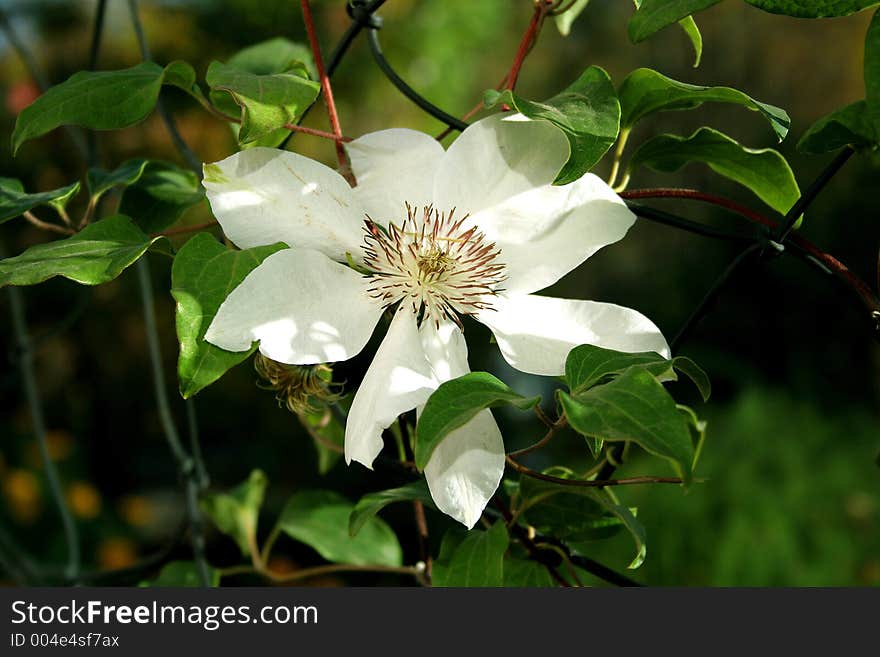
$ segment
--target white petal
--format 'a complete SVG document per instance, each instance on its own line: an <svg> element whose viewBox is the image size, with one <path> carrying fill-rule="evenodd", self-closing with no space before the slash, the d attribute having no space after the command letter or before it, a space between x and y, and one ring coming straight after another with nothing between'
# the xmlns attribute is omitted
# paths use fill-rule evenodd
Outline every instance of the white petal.
<svg viewBox="0 0 880 657"><path fill-rule="evenodd" d="M367 134L346 145L357 182L354 193L359 202L374 221L386 226L391 220L399 224L406 216L405 201L414 206L429 205L433 199L433 188L434 174L444 153L443 146L432 137L424 133L407 129L390 129Z"/></svg>
<svg viewBox="0 0 880 657"><path fill-rule="evenodd" d="M438 509L470 528L477 522L484 508L497 489L503 474L505 462L502 436L490 411L485 409L463 426L452 432L437 445L425 469L425 475L432 497ZM422 340L428 359L439 382L460 376L468 372L466 343L460 330L451 322L442 323L438 329L433 322L428 322L421 328Z"/></svg>
<svg viewBox="0 0 880 657"><path fill-rule="evenodd" d="M449 434L435 449L424 471L433 500L439 509L471 529L477 523L483 510L497 489L503 474L505 461L503 439L490 410L483 410L465 425Z"/></svg>
<svg viewBox="0 0 880 657"><path fill-rule="evenodd" d="M344 261L346 252L359 255L363 236L362 226L365 216L346 181L335 171L315 161L292 152L269 148L255 147L235 154L219 162L205 166L204 185L214 213L228 238L242 249L281 242L293 247L316 249L339 261Z"/></svg>
<svg viewBox="0 0 880 657"><path fill-rule="evenodd" d="M439 383L464 375L470 371L467 359L468 355L467 346L462 332L455 323L448 321L440 322L439 327L432 321L425 321L420 328L420 335L425 355L432 368L435 377Z"/></svg>
<svg viewBox="0 0 880 657"><path fill-rule="evenodd" d="M347 419L345 437L345 456L347 464L354 460L369 467L382 448L382 431L393 423L398 415L424 404L437 385L424 354L414 314L408 305L403 304L396 313L386 334L355 396Z"/></svg>
<svg viewBox="0 0 880 657"><path fill-rule="evenodd" d="M507 278L501 286L511 293L530 293L548 287L603 247L620 240L635 221L635 216L616 193L603 181L593 174L587 174L580 179L565 186L546 185L520 194L475 215L470 219L502 250L498 260L507 266Z"/></svg>
<svg viewBox="0 0 880 657"><path fill-rule="evenodd" d="M508 297L501 296L495 298L493 309L481 312L476 318L492 330L504 358L512 367L527 373L556 376L563 374L566 357L573 347L583 344L589 344L624 352L655 351L668 358L670 352L666 341L658 329L648 318L634 310L613 304L590 301L552 298L533 295L515 295Z"/></svg>
<svg viewBox="0 0 880 657"><path fill-rule="evenodd" d="M285 249L270 256L249 274L227 297L220 307L205 335L207 341L229 351L243 351L249 349L253 341L260 340L260 352L275 361L292 364L310 364L345 360L359 353L369 339L382 311L381 305L366 295L367 279L351 269L335 262L317 251L301 249Z"/></svg>
<svg viewBox="0 0 880 657"><path fill-rule="evenodd" d="M495 114L470 125L448 149L441 162L434 183L434 205L443 212L456 207L460 213L475 213L498 204L525 191L550 184L568 158L570 150L568 143L561 130L544 121L529 121L519 114Z"/></svg>

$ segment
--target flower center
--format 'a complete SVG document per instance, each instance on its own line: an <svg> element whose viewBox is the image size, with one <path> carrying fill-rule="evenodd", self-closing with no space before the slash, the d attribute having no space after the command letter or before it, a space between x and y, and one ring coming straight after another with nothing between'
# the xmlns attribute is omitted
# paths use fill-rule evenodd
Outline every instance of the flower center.
<svg viewBox="0 0 880 657"><path fill-rule="evenodd" d="M406 204L407 217L400 226L391 223L386 232L369 218L365 222L365 263L372 272L368 294L388 305L404 300L411 303L414 313L424 312L423 321L429 318L438 323L442 319L449 319L460 325L459 314L470 314L489 308L498 286L506 278L504 265L497 260L500 252L476 227L464 228L467 215L455 219L455 209L443 213L432 206L415 207Z"/></svg>

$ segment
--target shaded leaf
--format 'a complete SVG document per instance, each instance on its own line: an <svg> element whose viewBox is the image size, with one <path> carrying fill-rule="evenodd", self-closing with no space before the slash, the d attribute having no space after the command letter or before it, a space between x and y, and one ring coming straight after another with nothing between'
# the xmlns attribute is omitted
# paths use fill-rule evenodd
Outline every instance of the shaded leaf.
<svg viewBox="0 0 880 657"><path fill-rule="evenodd" d="M202 509L220 531L234 539L238 545L243 556L249 556L252 549L256 549L256 532L260 508L263 502L267 481L266 475L261 470L253 470L247 480L229 492L210 494L205 495L201 502Z"/></svg>
<svg viewBox="0 0 880 657"><path fill-rule="evenodd" d="M418 420L415 445L415 459L418 469L424 469L437 445L450 433L465 424L484 409L505 405L512 405L522 409L531 408L540 401L540 397L527 398L518 394L497 378L485 372L472 372L463 376L444 382L429 398Z"/></svg>
<svg viewBox="0 0 880 657"><path fill-rule="evenodd" d="M707 9L721 0L641 0L637 2L638 8L628 23L628 32L630 40L634 43L640 42L662 29L687 17L696 12Z"/></svg>
<svg viewBox="0 0 880 657"><path fill-rule="evenodd" d="M880 9L873 16L866 35L864 53L864 76L868 114L873 125L873 133L875 137L880 134Z"/></svg>
<svg viewBox="0 0 880 657"><path fill-rule="evenodd" d="M308 545L317 551L322 557L331 562L361 565L375 565L398 566L402 564L402 551L396 536L389 526L376 516L366 519L356 536L349 536L349 519L355 506L335 491L313 490L295 493L288 501L278 521L278 528L292 538Z"/></svg>
<svg viewBox="0 0 880 657"><path fill-rule="evenodd" d="M80 186L79 181L70 185L46 192L26 193L20 181L10 178L0 178L0 224L17 217L40 205L51 205L55 207L64 207L69 200L78 193Z"/></svg>
<svg viewBox="0 0 880 657"><path fill-rule="evenodd" d="M558 174L554 184L563 185L578 179L597 163L616 139L619 131L620 109L616 92L607 73L599 67L590 66L578 79L562 92L543 102L525 100L508 90L500 93L494 90L485 92L483 101L487 107L503 104L507 104L531 119L548 121L564 131L570 145L570 157Z"/></svg>
<svg viewBox="0 0 880 657"><path fill-rule="evenodd" d="M780 141L787 135L791 122L787 113L778 107L757 101L740 91L729 87L710 87L688 84L671 79L652 69L642 68L633 71L626 77L619 89L619 98L621 106L621 129L628 129L645 117L656 112L690 110L708 102L735 104L760 113L766 118Z"/></svg>
<svg viewBox="0 0 880 657"><path fill-rule="evenodd" d="M641 366L662 381L676 379L674 370L678 370L688 376L698 389L704 401L708 400L711 393L711 384L705 372L693 361L686 357L678 357L668 360L655 352L638 352L634 353L620 352L592 345L581 345L571 350L566 360L565 378L571 392L576 395L635 365Z"/></svg>
<svg viewBox="0 0 880 657"><path fill-rule="evenodd" d="M82 231L68 238L33 246L20 255L0 261L0 287L7 285L34 285L56 276L61 276L85 285L97 285L112 280L145 253L152 244L163 238L159 237L151 238L145 234L126 216L116 215L89 225Z"/></svg>
<svg viewBox="0 0 880 657"><path fill-rule="evenodd" d="M432 576L432 585L443 587L500 587L504 585L504 558L510 541L504 521L498 521L487 531L472 530L459 542L460 534L455 534L449 544L444 536L444 544L441 548L441 553L434 565Z"/></svg>
<svg viewBox="0 0 880 657"><path fill-rule="evenodd" d="M426 481L423 479L401 487L367 494L360 499L355 506L349 518L349 534L352 536L356 535L366 522L389 504L396 502L418 500L433 508L433 502Z"/></svg>
<svg viewBox="0 0 880 657"><path fill-rule="evenodd" d="M704 126L687 138L674 135L661 135L644 142L633 155L629 165L630 171L642 165L661 172L672 173L690 162L700 162L706 164L715 172L748 188L769 206L784 215L799 198L800 192L792 170L783 156L773 149L753 149L745 147L724 134Z"/></svg>
<svg viewBox="0 0 880 657"><path fill-rule="evenodd" d="M172 267L172 294L176 301L176 326L180 349L178 364L178 376L181 395L188 398L215 381L229 369L246 359L255 350L256 345L246 352L229 352L204 341L204 336L219 307L231 291L268 256L286 247L283 243L238 251L229 250L208 233L201 233L186 242L176 255Z"/></svg>
<svg viewBox="0 0 880 657"><path fill-rule="evenodd" d="M90 196L95 199L99 198L105 193L117 185L127 186L132 184L140 178L149 160L138 158L127 161L112 171L108 171L101 168L90 168L87 173L87 186Z"/></svg>
<svg viewBox="0 0 880 657"><path fill-rule="evenodd" d="M508 556L504 559L503 568L503 587L538 587L542 588L558 586L544 565L535 561Z"/></svg>
<svg viewBox="0 0 880 657"><path fill-rule="evenodd" d="M244 48L227 60L226 64L235 68L258 75L268 75L286 72L303 64L312 80L318 78L310 48L304 45L282 37L275 37Z"/></svg>
<svg viewBox="0 0 880 657"><path fill-rule="evenodd" d="M635 544L636 553L628 567L634 569L642 565L646 555L646 538L644 528L631 509L616 502L608 491L596 488L575 487L523 477L520 481L521 502L524 519L542 533L550 535L571 544L607 538L622 526L628 530ZM552 473L558 476L558 471Z"/></svg>
<svg viewBox="0 0 880 657"><path fill-rule="evenodd" d="M802 152L813 154L820 154L837 150L848 145L858 149L868 149L875 148L878 143L877 132L869 114L866 101L858 101L837 110L815 122L802 137L798 143L797 148Z"/></svg>
<svg viewBox="0 0 880 657"><path fill-rule="evenodd" d="M318 468L319 474L325 474L330 471L343 455L345 426L327 407L315 411L296 414L302 425L313 439L314 445L318 455ZM350 406L350 398L347 402Z"/></svg>
<svg viewBox="0 0 880 657"><path fill-rule="evenodd" d="M140 583L141 587L201 587L202 583L197 564L192 561L173 561L166 564L155 579ZM219 570L209 567L210 586L215 587L219 586L220 580Z"/></svg>
<svg viewBox="0 0 880 657"><path fill-rule="evenodd" d="M752 5L767 12L805 18L816 18L845 16L879 4L878 0L745 0Z"/></svg>
<svg viewBox="0 0 880 657"><path fill-rule="evenodd" d="M131 68L112 71L79 71L64 82L50 88L18 115L12 137L12 149L15 154L24 142L43 135L63 125L76 125L95 130L108 130L122 128L137 124L148 116L155 106L163 82L184 88L192 87L196 76L192 67L177 60L164 68L152 62L143 62Z"/></svg>
<svg viewBox="0 0 880 657"><path fill-rule="evenodd" d="M570 427L583 435L610 441L632 440L647 451L670 460L676 465L686 482L691 478L694 448L686 422L678 410L675 401L651 373L635 365L607 384L597 386L577 395L570 395L562 390L557 393Z"/></svg>
<svg viewBox="0 0 880 657"><path fill-rule="evenodd" d="M120 212L129 216L146 232L153 233L164 230L176 222L187 209L199 203L204 197L204 191L197 176L191 171L166 162L150 161L142 171L142 175L124 190L120 203Z"/></svg>

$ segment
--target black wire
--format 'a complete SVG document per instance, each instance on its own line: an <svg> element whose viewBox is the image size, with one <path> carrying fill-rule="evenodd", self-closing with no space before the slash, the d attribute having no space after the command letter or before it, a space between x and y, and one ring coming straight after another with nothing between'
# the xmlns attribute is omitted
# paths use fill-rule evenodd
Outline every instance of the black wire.
<svg viewBox="0 0 880 657"><path fill-rule="evenodd" d="M803 193L786 215L779 228L775 241L781 244L788 236L798 219L833 177L855 152L852 147L846 146L817 177Z"/></svg>
<svg viewBox="0 0 880 657"><path fill-rule="evenodd" d="M626 200L627 207L636 215L654 222L678 228L701 236L735 242L754 242L754 237L726 231L680 217L676 215L651 207Z"/></svg>
<svg viewBox="0 0 880 657"><path fill-rule="evenodd" d="M412 101L425 112L455 130L462 131L467 128L468 124L438 108L416 92L397 74L383 55L376 28L371 28L367 33L368 41L373 57L379 67L389 80L401 93Z"/></svg>
<svg viewBox="0 0 880 657"><path fill-rule="evenodd" d="M353 21L334 48L329 58L326 68L327 77L331 78L356 38L364 28L369 26L374 12L386 2L386 0L375 0L371 3L365 4L360 0L354 0L348 4L348 12ZM297 125L301 125L320 99L320 94L305 109L297 121ZM278 147L284 149L295 135L295 131L290 131L286 137Z"/></svg>

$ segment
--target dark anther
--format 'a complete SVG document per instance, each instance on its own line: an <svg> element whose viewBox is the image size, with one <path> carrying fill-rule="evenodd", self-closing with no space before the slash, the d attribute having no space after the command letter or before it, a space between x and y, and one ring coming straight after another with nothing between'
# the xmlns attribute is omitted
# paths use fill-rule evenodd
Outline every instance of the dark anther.
<svg viewBox="0 0 880 657"><path fill-rule="evenodd" d="M350 0L347 6L347 12L353 22L361 26L373 29L381 29L383 24L382 19L373 13L379 8L373 5L377 4L366 0Z"/></svg>

